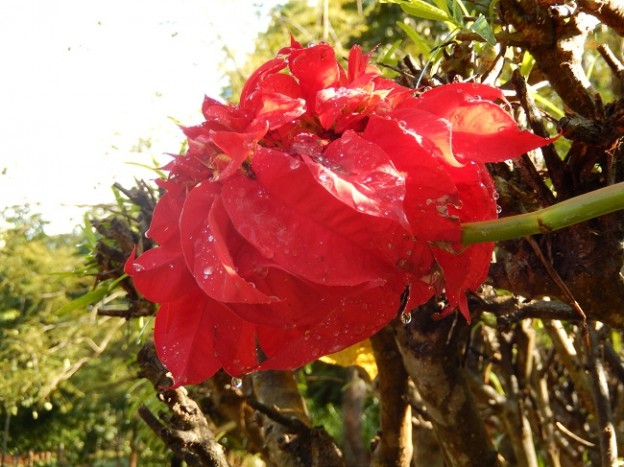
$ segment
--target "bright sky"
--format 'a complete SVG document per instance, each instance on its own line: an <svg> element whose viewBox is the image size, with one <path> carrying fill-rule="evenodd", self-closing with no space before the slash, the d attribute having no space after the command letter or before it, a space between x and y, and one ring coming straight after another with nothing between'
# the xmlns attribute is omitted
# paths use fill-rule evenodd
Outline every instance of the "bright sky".
<svg viewBox="0 0 624 467"><path fill-rule="evenodd" d="M0 207L28 203L52 224L45 230L49 234L71 231L74 226L81 223L85 205L113 202L110 186L116 181L131 187L134 178L152 178L150 171L127 164L133 162L150 164L153 156L164 162L164 154L177 151L183 139L179 129L170 121L169 116L186 124L199 123L203 94L217 98L224 83L224 69L232 67L221 48L224 40L235 53L237 61L243 64L245 55L252 51L256 33L268 24L268 10L279 1L217 0L0 0L0 58L3 70L0 79ZM140 153L132 150L142 140L151 139L152 146Z"/></svg>

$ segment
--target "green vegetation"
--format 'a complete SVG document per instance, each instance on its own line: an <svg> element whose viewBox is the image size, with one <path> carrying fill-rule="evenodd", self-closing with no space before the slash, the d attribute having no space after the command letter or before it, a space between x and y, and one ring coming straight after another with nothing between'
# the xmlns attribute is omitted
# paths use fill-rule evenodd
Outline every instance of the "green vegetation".
<svg viewBox="0 0 624 467"><path fill-rule="evenodd" d="M63 460L68 465L97 465L96 459L128 458L140 448L141 456L147 460L156 452L160 458L165 455L162 448L135 416L136 403L154 398L145 385L137 383L133 361L141 344L139 337L144 325L136 321L127 321L98 315L97 311L110 297L86 307L75 308L66 306L92 289L95 280L85 270L85 257L89 253L83 234L48 236L44 234L44 223L39 215L31 214L28 208L13 208L4 210L2 218L5 229L0 232L0 375L0 413L2 430L0 438L6 446L6 454L24 456L28 453L54 453L53 458Z"/></svg>

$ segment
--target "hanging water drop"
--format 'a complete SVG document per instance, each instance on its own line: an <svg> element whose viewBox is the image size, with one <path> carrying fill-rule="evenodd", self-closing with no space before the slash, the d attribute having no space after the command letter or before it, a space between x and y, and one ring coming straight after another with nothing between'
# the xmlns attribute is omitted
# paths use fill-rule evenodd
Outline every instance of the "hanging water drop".
<svg viewBox="0 0 624 467"><path fill-rule="evenodd" d="M496 212L497 214L501 214L502 210L502 207L501 206L497 204L496 207Z"/></svg>
<svg viewBox="0 0 624 467"><path fill-rule="evenodd" d="M410 312L405 312L403 313L402 313L400 318L402 323L405 325L411 324L410 323L412 319L412 316Z"/></svg>
<svg viewBox="0 0 624 467"><path fill-rule="evenodd" d="M231 381L231 387L234 389L240 389L242 388L243 382L241 378L233 377Z"/></svg>

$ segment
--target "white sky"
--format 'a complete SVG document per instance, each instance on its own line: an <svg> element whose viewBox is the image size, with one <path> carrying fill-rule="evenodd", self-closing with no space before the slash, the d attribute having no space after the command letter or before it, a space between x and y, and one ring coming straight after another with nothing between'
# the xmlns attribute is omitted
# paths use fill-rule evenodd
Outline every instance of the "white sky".
<svg viewBox="0 0 624 467"><path fill-rule="evenodd" d="M28 203L52 223L45 229L48 234L71 231L74 226L81 223L84 209L76 206L113 202L110 186L116 181L131 187L134 178L153 178L149 171L126 163L131 162L150 164L153 156L164 162L163 154L177 151L184 137L169 117L187 124L199 123L201 104L204 94L218 99L224 80L224 68L233 66L224 55L219 35L236 53L237 61L243 64L245 55L252 51L256 33L268 24L267 11L279 1L225 0L0 0L0 202L0 207ZM140 153L131 151L141 139L151 139L152 147Z"/></svg>

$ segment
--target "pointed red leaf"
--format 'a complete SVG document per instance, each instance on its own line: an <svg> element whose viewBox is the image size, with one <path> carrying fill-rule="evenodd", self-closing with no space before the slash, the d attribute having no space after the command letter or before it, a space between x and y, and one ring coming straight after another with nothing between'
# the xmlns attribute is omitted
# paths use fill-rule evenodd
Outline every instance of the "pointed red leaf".
<svg viewBox="0 0 624 467"><path fill-rule="evenodd" d="M236 230L264 256L285 270L297 276L320 284L337 285L355 285L368 282L383 283L383 267L375 258L326 225L306 215L299 210L286 206L264 188L262 184L241 175L223 182L222 200ZM311 198L315 197L314 192L324 192L313 179L308 188ZM259 164L259 155L271 151L266 150L258 151L254 157L254 170L258 170L264 164ZM281 180L286 184L272 187L279 190L289 189L290 184L286 178ZM318 210L323 211L322 199L318 200ZM256 171L259 181L262 176ZM278 152L272 151L276 157Z"/></svg>
<svg viewBox="0 0 624 467"><path fill-rule="evenodd" d="M229 251L228 242L229 220L220 200L216 195L220 186L214 182L203 182L193 189L187 198L181 216L180 227L185 260L198 285L209 297L222 302L257 303L269 303L272 299L255 288L254 284L247 281L237 273L237 268Z"/></svg>

